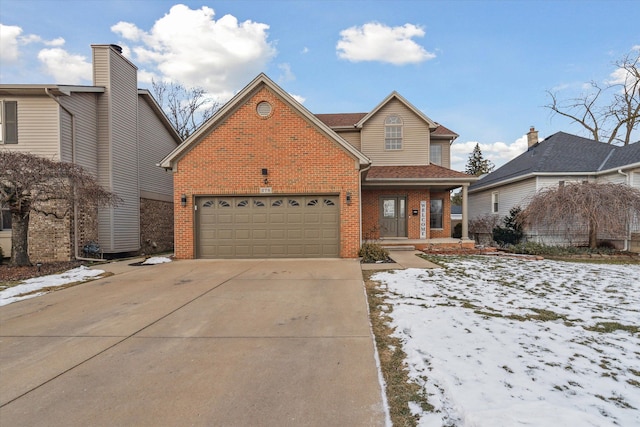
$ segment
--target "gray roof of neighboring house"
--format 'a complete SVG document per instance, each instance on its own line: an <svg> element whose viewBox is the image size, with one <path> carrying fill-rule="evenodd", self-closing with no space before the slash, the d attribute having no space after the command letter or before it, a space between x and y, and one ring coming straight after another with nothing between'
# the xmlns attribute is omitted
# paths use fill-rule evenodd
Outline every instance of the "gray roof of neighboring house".
<svg viewBox="0 0 640 427"><path fill-rule="evenodd" d="M562 132L558 132L531 147L527 151L471 185L469 190L475 190L502 182L540 173L556 173L560 174L581 173L594 173L619 168L636 163L640 163L640 144L636 143L625 146L615 146Z"/></svg>

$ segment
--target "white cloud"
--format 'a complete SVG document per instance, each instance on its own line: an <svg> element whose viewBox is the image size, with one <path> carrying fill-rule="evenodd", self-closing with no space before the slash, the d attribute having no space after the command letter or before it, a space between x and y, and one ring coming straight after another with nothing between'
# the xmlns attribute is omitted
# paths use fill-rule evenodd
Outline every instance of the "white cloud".
<svg viewBox="0 0 640 427"><path fill-rule="evenodd" d="M424 37L425 31L420 27L408 23L398 27L390 27L380 23L372 22L359 27L354 26L340 32L341 40L338 41L336 48L339 57L353 62L370 61L386 62L396 65L422 62L434 58L435 54L428 52L413 40L414 37Z"/></svg>
<svg viewBox="0 0 640 427"><path fill-rule="evenodd" d="M132 23L120 22L110 28L132 44L132 50L135 54L134 62L141 66L146 64L151 68L156 68L162 79L178 82L188 87L202 87L208 92L221 97L229 97L264 69L266 65L276 54L275 48L268 40L268 25L251 21L239 22L233 15L226 15L215 21L214 9L204 6L196 10L180 4L172 7L168 14L156 21L150 31L144 31ZM146 70L148 76L153 70Z"/></svg>
<svg viewBox="0 0 640 427"><path fill-rule="evenodd" d="M291 71L291 67L289 63L283 63L278 65L278 69L282 72L281 76L279 78L279 82L283 82L295 80L295 76L293 72Z"/></svg>
<svg viewBox="0 0 640 427"><path fill-rule="evenodd" d="M92 80L92 68L91 63L87 61L86 57L79 55L74 55L69 53L63 49L59 48L52 48L50 49L42 49L38 54L38 59L45 65L46 73L53 76L56 82L67 84L80 84Z"/></svg>
<svg viewBox="0 0 640 427"><path fill-rule="evenodd" d="M290 95L297 101L301 104L305 104L304 103L306 100L306 98L299 95L292 94L288 94Z"/></svg>
<svg viewBox="0 0 640 427"><path fill-rule="evenodd" d="M0 24L0 58L2 62L9 63L17 61L19 56L18 43L18 38L22 32L22 28L15 26L9 26Z"/></svg>
<svg viewBox="0 0 640 427"><path fill-rule="evenodd" d="M485 143L480 143L476 141L458 142L454 142L451 147L451 167L453 170L464 171L468 160L476 144L479 144L480 149L484 158L489 160L494 164L496 169L526 151L528 146L527 140L527 136L525 134L509 145L503 142Z"/></svg>
<svg viewBox="0 0 640 427"><path fill-rule="evenodd" d="M310 51L308 47L304 47L301 52L302 54L306 54L310 52L308 51Z"/></svg>

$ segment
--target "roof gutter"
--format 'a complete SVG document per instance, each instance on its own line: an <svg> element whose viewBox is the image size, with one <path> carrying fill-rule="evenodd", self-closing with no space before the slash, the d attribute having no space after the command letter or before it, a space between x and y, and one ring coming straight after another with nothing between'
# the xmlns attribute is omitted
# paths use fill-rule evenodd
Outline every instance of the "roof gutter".
<svg viewBox="0 0 640 427"><path fill-rule="evenodd" d="M65 111L70 116L71 122L71 153L72 163L76 165L76 125L75 114L63 105L56 96L49 92L50 88L46 87L44 89L46 95L59 105L61 109ZM74 197L73 207L74 217L74 256L76 260L95 261L95 259L88 258L79 256L78 233L78 206L77 201ZM60 148L62 152L62 147L60 147ZM74 190L75 192L75 185Z"/></svg>

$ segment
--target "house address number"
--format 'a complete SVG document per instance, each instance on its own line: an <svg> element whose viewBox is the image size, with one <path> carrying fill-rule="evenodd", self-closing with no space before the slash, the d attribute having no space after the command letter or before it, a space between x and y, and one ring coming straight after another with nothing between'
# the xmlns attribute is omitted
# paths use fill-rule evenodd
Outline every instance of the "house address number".
<svg viewBox="0 0 640 427"><path fill-rule="evenodd" d="M261 187L260 189L260 193L263 194L273 193L272 192L272 187Z"/></svg>

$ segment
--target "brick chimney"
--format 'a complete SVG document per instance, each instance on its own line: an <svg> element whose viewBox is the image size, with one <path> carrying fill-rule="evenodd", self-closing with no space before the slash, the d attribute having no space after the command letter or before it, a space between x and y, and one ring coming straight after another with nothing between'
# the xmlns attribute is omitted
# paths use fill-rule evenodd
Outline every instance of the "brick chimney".
<svg viewBox="0 0 640 427"><path fill-rule="evenodd" d="M528 146L528 148L530 148L537 144L539 139L538 137L538 133L533 126L532 127L531 125L530 130L527 134Z"/></svg>

